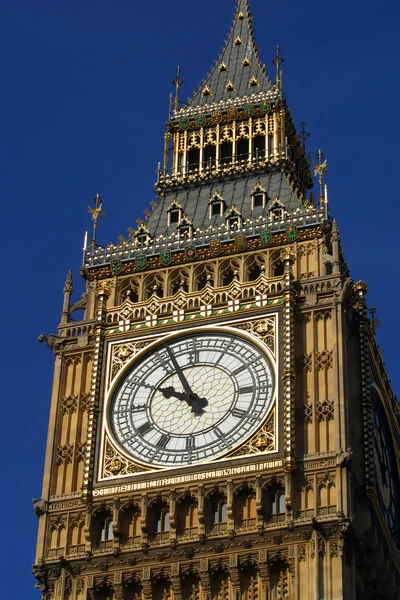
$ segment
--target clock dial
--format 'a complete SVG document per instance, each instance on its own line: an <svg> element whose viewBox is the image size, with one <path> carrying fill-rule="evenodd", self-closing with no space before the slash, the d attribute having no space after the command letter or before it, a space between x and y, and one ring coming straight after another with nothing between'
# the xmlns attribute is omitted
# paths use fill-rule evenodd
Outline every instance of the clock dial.
<svg viewBox="0 0 400 600"><path fill-rule="evenodd" d="M398 505L397 495L398 491L398 476L395 464L394 452L391 440L391 435L378 394L372 389L374 435L373 444L377 493L379 498L383 513L391 534L396 544L399 544L398 517L397 515Z"/></svg>
<svg viewBox="0 0 400 600"><path fill-rule="evenodd" d="M273 370L266 354L256 345L242 336L225 333L197 331L192 335L170 339L133 364L111 399L109 416L114 435L119 444L133 457L149 465L162 467L191 465L223 455L246 440L262 423L271 408L274 384Z"/></svg>

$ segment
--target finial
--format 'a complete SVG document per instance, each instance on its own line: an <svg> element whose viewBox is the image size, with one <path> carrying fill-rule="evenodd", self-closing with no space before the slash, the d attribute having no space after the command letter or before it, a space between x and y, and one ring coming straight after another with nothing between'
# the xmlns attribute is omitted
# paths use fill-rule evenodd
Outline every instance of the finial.
<svg viewBox="0 0 400 600"><path fill-rule="evenodd" d="M281 48L280 50L279 45L276 45L276 54L272 61L273 65L274 63L276 67L276 82L277 84L280 80L280 68L281 64L286 60L284 58L280 56Z"/></svg>
<svg viewBox="0 0 400 600"><path fill-rule="evenodd" d="M301 123L302 131L301 129L300 137L304 151L306 148L306 142L308 138L312 135L305 130L306 123L304 119L303 119Z"/></svg>
<svg viewBox="0 0 400 600"><path fill-rule="evenodd" d="M178 65L175 78L173 79L171 83L175 86L176 90L175 101L175 110L177 111L179 108L179 90L184 81L180 76L181 74L181 69Z"/></svg>
<svg viewBox="0 0 400 600"><path fill-rule="evenodd" d="M371 308L370 307L369 312L371 316L371 322L374 333L376 332L376 328L380 328L381 326L381 324L377 316L376 317L377 309L375 308Z"/></svg>
<svg viewBox="0 0 400 600"><path fill-rule="evenodd" d="M318 180L320 187L320 195L319 197L320 203L325 203L327 197L327 193L325 199L324 194L324 175L328 175L327 163L327 159L324 160L324 155L322 151L318 149L316 156L318 160L318 163L314 163L314 176L318 176Z"/></svg>
<svg viewBox="0 0 400 600"><path fill-rule="evenodd" d="M73 283L72 270L69 270L67 275L66 278L63 291L64 293L68 293L72 292L73 287Z"/></svg>
<svg viewBox="0 0 400 600"><path fill-rule="evenodd" d="M94 208L90 206L88 208L89 212L92 216L93 226L93 238L91 243L92 247L96 247L96 234L98 225L98 221L99 217L104 217L105 213L102 210L102 199L98 193L94 199L95 206Z"/></svg>

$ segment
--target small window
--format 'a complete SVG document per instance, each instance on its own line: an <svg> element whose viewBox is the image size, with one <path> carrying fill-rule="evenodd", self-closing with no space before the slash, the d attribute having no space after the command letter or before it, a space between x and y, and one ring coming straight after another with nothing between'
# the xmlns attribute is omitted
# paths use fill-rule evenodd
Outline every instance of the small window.
<svg viewBox="0 0 400 600"><path fill-rule="evenodd" d="M170 529L170 514L168 511L163 514L162 525L162 531L164 532L168 532Z"/></svg>
<svg viewBox="0 0 400 600"><path fill-rule="evenodd" d="M178 223L179 221L180 214L180 210L175 209L170 211L170 224Z"/></svg>
<svg viewBox="0 0 400 600"><path fill-rule="evenodd" d="M235 215L228 218L228 222L229 228L234 229L238 229L239 227L239 217Z"/></svg>
<svg viewBox="0 0 400 600"><path fill-rule="evenodd" d="M219 216L221 212L221 203L216 202L211 205L211 216Z"/></svg>
<svg viewBox="0 0 400 600"><path fill-rule="evenodd" d="M103 519L99 522L98 529L98 541L101 542L108 541L113 539L113 521L110 519Z"/></svg>
<svg viewBox="0 0 400 600"><path fill-rule="evenodd" d="M271 210L270 214L273 221L278 221L282 220L284 216L284 212L283 209L279 208L275 208Z"/></svg>
<svg viewBox="0 0 400 600"><path fill-rule="evenodd" d="M223 523L227 522L227 505L224 501L220 506L220 522Z"/></svg>
<svg viewBox="0 0 400 600"><path fill-rule="evenodd" d="M264 206L264 194L260 193L258 193L254 195L253 200L253 208L262 207Z"/></svg>
<svg viewBox="0 0 400 600"><path fill-rule="evenodd" d="M157 511L154 516L154 533L161 533L162 529L162 518L161 511Z"/></svg>

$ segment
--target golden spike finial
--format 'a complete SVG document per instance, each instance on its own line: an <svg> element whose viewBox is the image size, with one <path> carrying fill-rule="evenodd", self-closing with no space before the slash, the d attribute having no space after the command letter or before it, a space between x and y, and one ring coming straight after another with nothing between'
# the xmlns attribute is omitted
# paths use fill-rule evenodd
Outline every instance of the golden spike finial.
<svg viewBox="0 0 400 600"><path fill-rule="evenodd" d="M181 74L181 69L178 65L175 78L173 79L171 83L175 86L176 91L175 100L175 110L177 111L179 108L179 90L184 81L180 76Z"/></svg>
<svg viewBox="0 0 400 600"><path fill-rule="evenodd" d="M327 159L325 159L323 152L319 149L316 155L318 162L313 164L314 168L314 176L318 177L318 181L320 186L320 194L319 196L320 204L325 204L325 212L327 212L327 188L324 195L324 175L328 175L327 163Z"/></svg>
<svg viewBox="0 0 400 600"><path fill-rule="evenodd" d="M96 244L96 234L98 225L98 221L99 217L104 217L105 213L102 210L102 199L98 193L94 199L95 207L88 206L88 212L92 215L93 227L93 238L91 244L93 248Z"/></svg>
<svg viewBox="0 0 400 600"><path fill-rule="evenodd" d="M275 49L276 53L274 59L273 57L272 63L275 64L276 68L276 83L280 82L281 80L281 75L280 68L281 64L285 61L285 58L281 57L280 54L281 50L277 44Z"/></svg>

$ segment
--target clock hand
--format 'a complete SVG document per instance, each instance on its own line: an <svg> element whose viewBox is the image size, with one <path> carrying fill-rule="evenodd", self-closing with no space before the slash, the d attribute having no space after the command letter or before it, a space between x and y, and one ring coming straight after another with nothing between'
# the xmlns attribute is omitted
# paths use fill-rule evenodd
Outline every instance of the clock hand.
<svg viewBox="0 0 400 600"><path fill-rule="evenodd" d="M203 408L208 405L208 401L204 398L200 398L197 394L193 394L189 397L186 393L177 392L171 385L171 387L159 388L159 390L163 395L167 399L174 397L182 401L185 401L192 408L192 412L197 416L201 416L204 412Z"/></svg>
<svg viewBox="0 0 400 600"><path fill-rule="evenodd" d="M180 380L185 392L189 398L193 393L187 380L176 359L176 358L171 349L168 345L165 345L166 349Z"/></svg>
<svg viewBox="0 0 400 600"><path fill-rule="evenodd" d="M167 345L165 345L168 354L181 382L185 392L187 396L187 403L194 408L195 403L199 409L192 411L195 412L200 412L200 410L208 405L208 401L204 398L200 398L197 394L193 392L191 388L170 347Z"/></svg>

